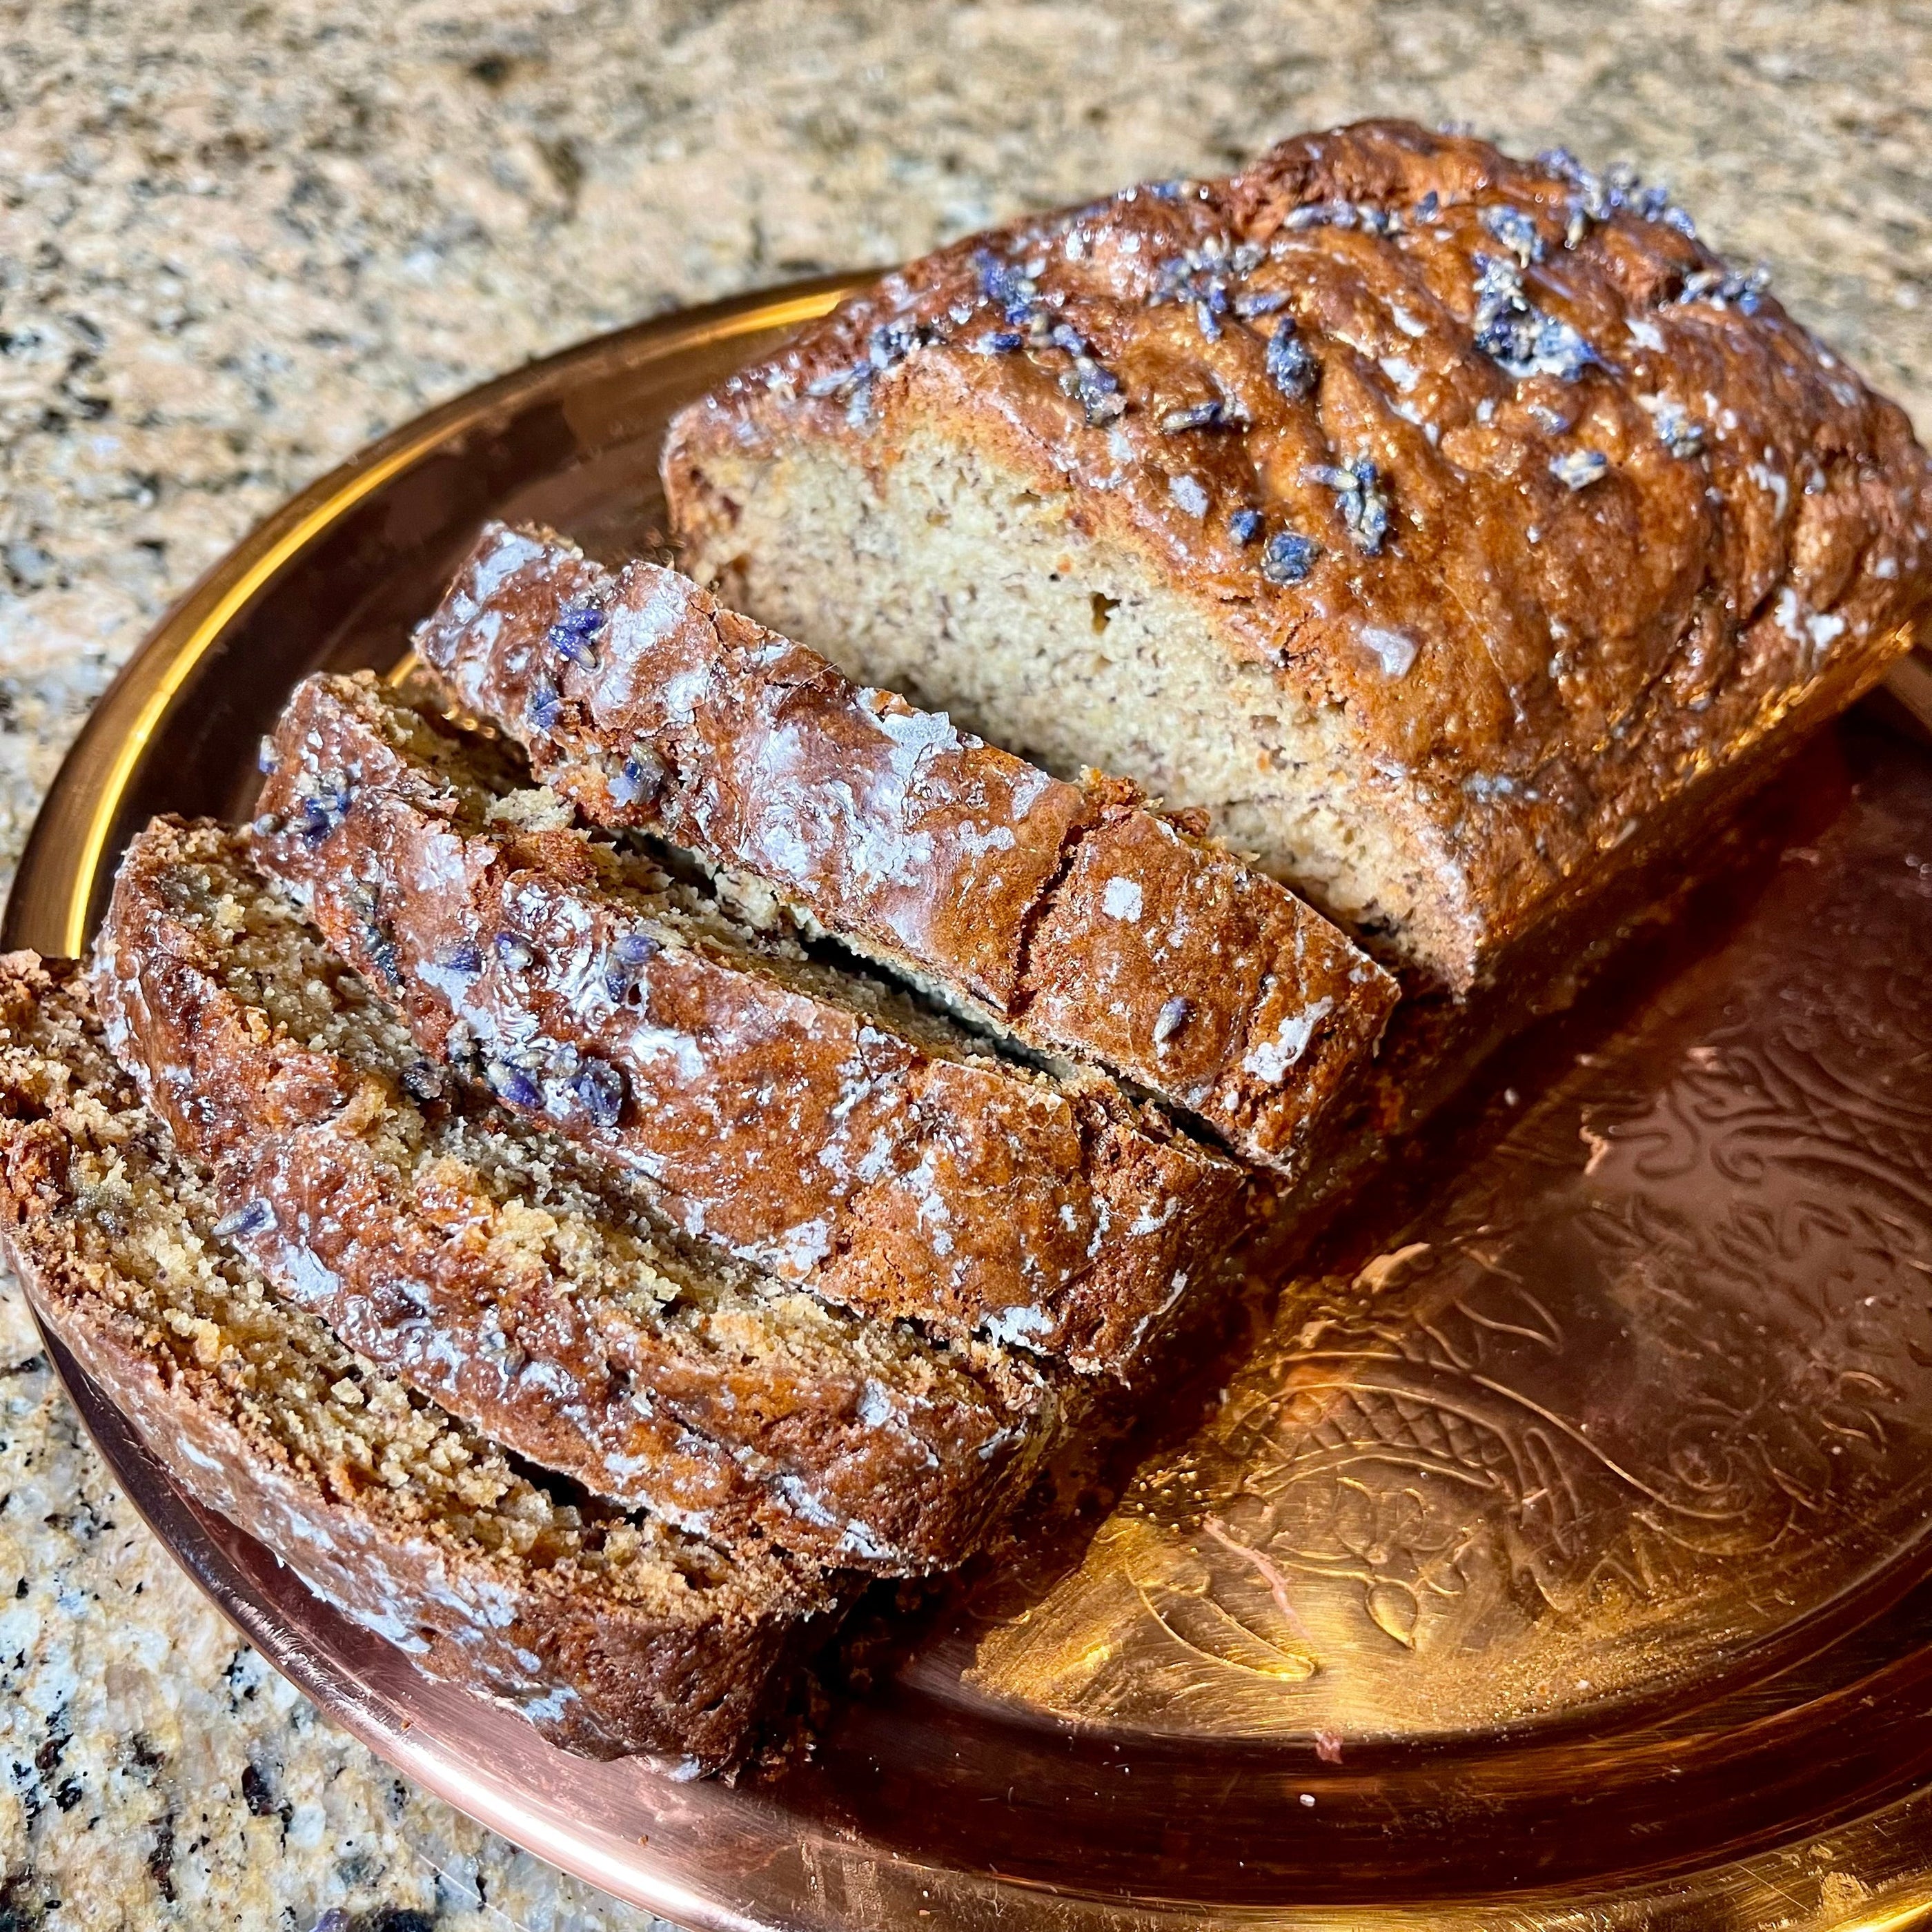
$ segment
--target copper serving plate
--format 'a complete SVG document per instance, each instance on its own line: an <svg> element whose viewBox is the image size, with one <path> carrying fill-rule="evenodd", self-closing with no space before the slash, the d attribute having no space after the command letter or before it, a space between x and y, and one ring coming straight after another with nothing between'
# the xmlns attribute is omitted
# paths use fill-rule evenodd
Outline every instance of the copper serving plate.
<svg viewBox="0 0 1932 1932"><path fill-rule="evenodd" d="M1321 1268L1150 1427L1092 1521L939 1601L830 1695L811 1755L761 1783L680 1784L644 1761L594 1766L554 1752L512 1714L426 1680L406 1658L318 1602L264 1549L189 1503L71 1361L52 1352L88 1427L146 1519L245 1635L320 1706L400 1769L535 1853L691 1928L1214 1928L1916 1926L1932 1912L1932 754L1865 712L1814 746L1760 808L1755 856L1622 958L1588 1001L1516 1048L1325 1241ZM423 418L304 494L239 547L163 624L100 704L46 800L7 912L6 942L70 954L85 947L122 844L151 812L244 811L256 742L294 680L316 666L393 665L483 516L535 516L612 552L653 540L657 442L669 411L838 295L825 281L649 323L516 373Z"/></svg>

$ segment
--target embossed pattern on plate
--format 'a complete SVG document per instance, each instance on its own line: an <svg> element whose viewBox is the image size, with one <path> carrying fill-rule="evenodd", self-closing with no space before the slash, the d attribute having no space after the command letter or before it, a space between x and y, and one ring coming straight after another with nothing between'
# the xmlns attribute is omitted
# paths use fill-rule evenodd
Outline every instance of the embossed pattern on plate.
<svg viewBox="0 0 1932 1932"><path fill-rule="evenodd" d="M1686 970L1630 1024L1577 1055L1501 1138L1394 1229L1359 1215L1377 1250L1341 1272L1290 1284L1274 1329L1235 1370L1216 1415L1179 1451L1143 1466L1073 1576L982 1641L970 1676L985 1689L1085 1719L1200 1735L1437 1736L1474 1732L1736 1676L1760 1644L1783 1640L1919 1555L1932 1498L1932 813L1904 790L1858 801L1814 843L1792 848L1738 940Z"/></svg>
<svg viewBox="0 0 1932 1932"><path fill-rule="evenodd" d="M313 1599L266 1550L190 1505L69 1363L62 1371L122 1484L181 1559L274 1663L393 1762L521 1844L694 1928L1214 1928L1918 1924L1932 1909L1932 1557L1924 1534L1932 1455L1932 757L1856 723L1828 737L1780 782L1783 854L1698 900L1676 934L1624 956L1606 992L1500 1065L1481 1095L1376 1182L1243 1345L1150 1423L1108 1507L898 1625L826 1702L813 1753L766 1784L681 1786L647 1763L590 1766L562 1757L511 1715L424 1679L410 1660ZM412 425L289 506L192 592L104 700L50 794L7 914L8 940L60 951L85 936L119 846L151 811L242 809L257 738L293 680L318 664L391 664L482 515L536 516L613 551L651 539L657 442L668 411L830 297L824 284L646 326L515 374Z"/></svg>

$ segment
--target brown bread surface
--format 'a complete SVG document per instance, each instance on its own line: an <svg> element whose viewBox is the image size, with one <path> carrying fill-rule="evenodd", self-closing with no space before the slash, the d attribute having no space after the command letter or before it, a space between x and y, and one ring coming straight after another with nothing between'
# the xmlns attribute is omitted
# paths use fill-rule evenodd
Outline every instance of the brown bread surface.
<svg viewBox="0 0 1932 1932"><path fill-rule="evenodd" d="M1557 154L1522 164L1476 140L1373 121L1289 140L1226 178L1151 184L960 242L881 281L680 414L668 436L663 474L688 567L763 620L1059 771L1090 760L1188 808L1424 980L1466 994L1658 850L1694 844L1716 806L1805 727L1851 703L1913 639L1932 606L1932 466L1904 415L1702 244L1666 197Z"/></svg>
<svg viewBox="0 0 1932 1932"><path fill-rule="evenodd" d="M774 896L788 908L1034 1048L1089 1059L1200 1119L1241 1154L1292 1178L1300 1173L1322 1122L1372 1050L1394 1000L1394 983L1331 925L1274 880L1144 804L1133 787L1088 773L1080 784L1060 781L882 690L860 688L826 660L726 610L682 577L645 562L608 572L552 533L489 525L416 646L462 707L493 721L525 745L537 773L598 824L645 828Z"/></svg>
<svg viewBox="0 0 1932 1932"><path fill-rule="evenodd" d="M413 1654L426 1672L510 1704L561 1747L591 1755L667 1753L702 1771L728 1768L742 1755L761 1705L823 1598L769 1558L733 1558L656 1520L561 1499L509 1465L499 1450L373 1370L313 1317L286 1305L213 1232L220 1211L203 1172L182 1158L105 1049L79 968L20 952L0 958L0 1242L43 1319L190 1496L267 1544L322 1598Z"/></svg>
<svg viewBox="0 0 1932 1932"><path fill-rule="evenodd" d="M916 1572L959 1559L1023 1479L1052 1412L1044 1390L1013 1388L1011 1406L974 1376L966 1359L890 1324L864 1324L722 1256L679 1244L615 1178L593 1169L565 1140L522 1124L436 1074L401 1028L248 865L241 837L219 826L160 819L137 837L122 867L99 943L94 985L110 1042L186 1150L210 1163L236 1245L299 1304L319 1312L350 1345L512 1448L621 1503L643 1504L734 1546L762 1539L813 1561Z"/></svg>
<svg viewBox="0 0 1932 1932"><path fill-rule="evenodd" d="M488 747L460 740L368 680L312 678L298 690L274 737L254 848L346 958L398 1004L422 1046L490 1081L501 1097L646 1177L679 1223L838 1302L879 1316L914 1316L970 1346L978 1333L1124 1376L1186 1281L1233 1232L1236 1170L1091 1074L1054 1078L996 1058L964 1030L898 994L735 927L691 890L554 820L555 801L492 791Z"/></svg>

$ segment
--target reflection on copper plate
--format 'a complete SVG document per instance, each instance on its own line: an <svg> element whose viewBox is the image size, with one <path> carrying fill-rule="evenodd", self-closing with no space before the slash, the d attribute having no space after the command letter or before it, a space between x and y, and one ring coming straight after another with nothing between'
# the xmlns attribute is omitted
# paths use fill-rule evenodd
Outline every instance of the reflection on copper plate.
<svg viewBox="0 0 1932 1932"><path fill-rule="evenodd" d="M861 1616L859 1648L830 1665L810 1754L737 1787L563 1757L508 1713L448 1688L314 1598L264 1550L188 1502L70 1361L52 1352L87 1424L142 1514L247 1636L320 1705L401 1769L535 1852L692 1927L992 1928L1914 1925L1932 1921L1932 754L1909 737L1915 666L1892 701L1828 734L1780 778L1736 868L1618 958L1586 1001L1512 1050L1265 1295L1246 1330L1014 1556L961 1582L912 1617ZM836 295L826 282L647 324L517 374L423 418L297 499L196 586L104 699L48 797L7 912L6 941L58 953L82 946L125 838L151 812L245 810L256 741L292 680L317 665L393 667L482 517L535 516L612 555L662 542L654 458L668 412Z"/></svg>

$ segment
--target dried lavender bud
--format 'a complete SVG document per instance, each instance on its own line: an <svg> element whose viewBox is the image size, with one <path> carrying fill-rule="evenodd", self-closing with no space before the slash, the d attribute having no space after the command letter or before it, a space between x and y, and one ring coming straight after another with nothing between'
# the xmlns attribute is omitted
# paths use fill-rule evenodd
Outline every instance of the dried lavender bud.
<svg viewBox="0 0 1932 1932"><path fill-rule="evenodd" d="M1319 547L1313 540L1296 532L1283 530L1271 536L1264 550L1261 566L1263 575L1270 581L1281 584L1294 584L1305 580L1319 554Z"/></svg>
<svg viewBox="0 0 1932 1932"><path fill-rule="evenodd" d="M1677 300L1684 302L1701 301L1721 309L1734 306L1747 316L1755 314L1761 305L1761 298L1770 280L1768 268L1762 263L1748 274L1741 274L1721 266L1697 271L1686 278Z"/></svg>
<svg viewBox="0 0 1932 1932"><path fill-rule="evenodd" d="M512 970L524 970L534 964L536 956L534 950L520 935L506 932L496 934L494 941L494 949L499 958Z"/></svg>
<svg viewBox="0 0 1932 1932"><path fill-rule="evenodd" d="M526 1108L540 1108L543 1097L537 1084L526 1073L506 1062L496 1061L490 1064L488 1076L490 1086L500 1098L511 1105Z"/></svg>
<svg viewBox="0 0 1932 1932"><path fill-rule="evenodd" d="M582 1106L596 1124L606 1129L614 1128L620 1122L626 1095L625 1079L620 1070L606 1061L588 1059L577 1075L572 1088Z"/></svg>
<svg viewBox="0 0 1932 1932"><path fill-rule="evenodd" d="M1286 305L1290 298L1285 291L1242 291L1234 296L1232 305L1234 314L1244 320L1253 320L1276 313Z"/></svg>
<svg viewBox="0 0 1932 1932"><path fill-rule="evenodd" d="M1237 543L1245 545L1254 541L1260 534L1264 526L1264 520L1262 512L1252 508L1242 508L1231 513L1228 520L1230 534Z"/></svg>
<svg viewBox="0 0 1932 1932"><path fill-rule="evenodd" d="M482 962L481 952L474 944L463 940L451 949L442 963L448 970L465 975L472 975L481 970Z"/></svg>
<svg viewBox="0 0 1932 1932"><path fill-rule="evenodd" d="M868 382L873 372L869 362L857 363L816 378L806 385L806 394L817 398L848 394L854 388Z"/></svg>
<svg viewBox="0 0 1932 1932"><path fill-rule="evenodd" d="M640 930L634 930L622 935L616 944L617 957L627 965L638 966L646 963L662 950L660 943L650 934Z"/></svg>
<svg viewBox="0 0 1932 1932"><path fill-rule="evenodd" d="M566 661L594 669L597 658L588 640L606 626L606 613L592 605L566 610L549 628L547 641Z"/></svg>
<svg viewBox="0 0 1932 1932"><path fill-rule="evenodd" d="M1026 309L1038 294L1036 284L1013 266L1001 260L988 249L982 248L976 251L973 258L982 298L1008 311Z"/></svg>
<svg viewBox="0 0 1932 1932"><path fill-rule="evenodd" d="M362 949L373 971L392 992L400 987L401 979L398 956L394 939L382 926L372 920L364 923L361 934Z"/></svg>
<svg viewBox="0 0 1932 1932"><path fill-rule="evenodd" d="M1168 412L1160 420L1160 428L1166 434L1174 434L1222 425L1224 419L1224 405L1220 400L1211 400L1178 407Z"/></svg>
<svg viewBox="0 0 1932 1932"><path fill-rule="evenodd" d="M1602 359L1572 326L1539 310L1526 297L1518 263L1479 252L1477 255L1476 308L1473 321L1475 346L1519 380L1540 374L1553 375L1566 382L1575 381L1590 366L1603 366Z"/></svg>
<svg viewBox="0 0 1932 1932"><path fill-rule="evenodd" d="M921 346L926 338L920 325L909 320L901 319L880 324L872 330L868 344L868 358L871 370L878 374L890 370Z"/></svg>
<svg viewBox="0 0 1932 1932"><path fill-rule="evenodd" d="M1295 322L1291 316L1281 317L1268 343L1265 358L1266 371L1282 394L1290 400L1300 400L1310 393L1319 377L1319 364L1305 344L1299 340Z"/></svg>
<svg viewBox="0 0 1932 1932"><path fill-rule="evenodd" d="M1164 1045L1184 1027L1192 1012L1191 1003L1184 997L1176 995L1167 1000L1160 1008L1154 1027L1153 1036L1156 1045Z"/></svg>
<svg viewBox="0 0 1932 1932"><path fill-rule="evenodd" d="M664 765L648 747L640 743L619 772L610 779L608 788L614 802L626 808L642 801L653 800L662 789L666 772Z"/></svg>
<svg viewBox="0 0 1932 1932"><path fill-rule="evenodd" d="M343 823L352 800L352 790L345 784L325 788L302 800L302 818L296 828L304 842L312 847L321 844Z"/></svg>
<svg viewBox="0 0 1932 1932"><path fill-rule="evenodd" d="M1309 472L1310 478L1336 491L1338 505L1352 541L1366 555L1378 555L1388 531L1389 511L1387 497L1381 488L1378 466L1366 455L1360 455L1339 465L1316 465Z"/></svg>
<svg viewBox="0 0 1932 1932"><path fill-rule="evenodd" d="M1640 403L1652 416L1654 428L1672 455L1684 460L1694 459L1703 452L1706 432L1703 425L1694 419L1678 404L1661 395L1637 398Z"/></svg>
<svg viewBox="0 0 1932 1932"><path fill-rule="evenodd" d="M1580 490L1600 479L1607 472L1608 458L1601 452L1588 449L1580 449L1565 452L1551 460L1549 466L1552 474L1573 491Z"/></svg>
<svg viewBox="0 0 1932 1932"><path fill-rule="evenodd" d="M532 727L546 734L554 727L560 714L561 694L556 684L547 677L541 677L532 684L526 706L526 716Z"/></svg>
<svg viewBox="0 0 1932 1932"><path fill-rule="evenodd" d="M1526 265L1542 260L1544 248L1540 234L1533 219L1522 210L1506 204L1492 206L1483 212L1482 220L1485 229Z"/></svg>
<svg viewBox="0 0 1932 1932"><path fill-rule="evenodd" d="M1112 374L1088 357L1078 358L1062 386L1081 403L1089 427L1102 427L1120 418L1126 406L1119 392L1119 383Z"/></svg>
<svg viewBox="0 0 1932 1932"><path fill-rule="evenodd" d="M211 1232L218 1240L244 1238L264 1232L274 1224L274 1214L268 1202L257 1198L238 1210L223 1216L214 1223Z"/></svg>
<svg viewBox="0 0 1932 1932"><path fill-rule="evenodd" d="M259 743L256 761L258 770L263 775L272 775L278 769L280 762L279 755L271 738L265 735Z"/></svg>

